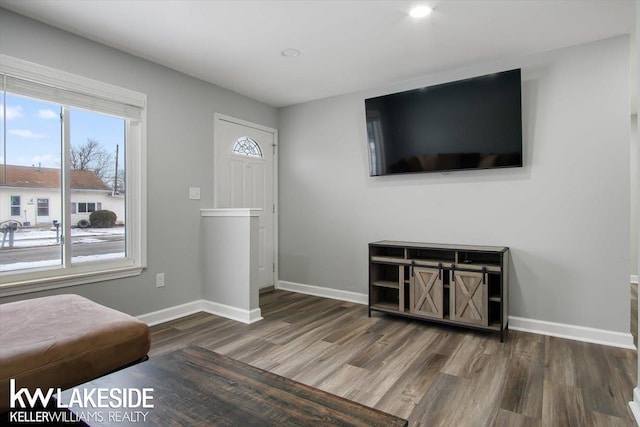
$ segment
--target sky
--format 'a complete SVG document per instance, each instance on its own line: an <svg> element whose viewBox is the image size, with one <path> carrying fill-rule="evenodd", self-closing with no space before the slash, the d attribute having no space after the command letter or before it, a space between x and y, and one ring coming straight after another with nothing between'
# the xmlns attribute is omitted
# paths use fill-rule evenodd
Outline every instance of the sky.
<svg viewBox="0 0 640 427"><path fill-rule="evenodd" d="M6 116L6 165L37 166L59 168L61 164L61 126L59 117L62 106L56 104L10 94L6 94L6 111L2 106L4 94L0 93L0 121ZM124 168L124 135L125 123L124 119L78 109L71 109L70 120L70 139L72 147L85 144L88 138L97 140L115 159L116 145L120 145L119 154L119 169ZM0 147L4 142L4 128L0 123ZM4 149L0 154L0 162L4 163Z"/></svg>

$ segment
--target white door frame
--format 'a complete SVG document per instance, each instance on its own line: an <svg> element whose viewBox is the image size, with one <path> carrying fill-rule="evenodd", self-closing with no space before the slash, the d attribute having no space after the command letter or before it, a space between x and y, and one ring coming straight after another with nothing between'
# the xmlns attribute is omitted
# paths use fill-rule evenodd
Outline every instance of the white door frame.
<svg viewBox="0 0 640 427"><path fill-rule="evenodd" d="M216 145L220 143L218 134L219 126L216 125L221 121L228 122L256 129L273 134L273 202L275 209L273 216L273 260L274 264L273 281L274 289L277 289L279 264L278 259L278 245L279 241L278 228L278 216L279 212L278 197L278 130L273 128L251 122L216 112L214 115L214 135L213 184L213 192L214 208L219 208L219 197L216 181L215 159Z"/></svg>
<svg viewBox="0 0 640 427"><path fill-rule="evenodd" d="M47 197L43 196L41 197L37 197L35 198L36 202L35 204L36 210L36 217L35 224L44 224L50 222L51 214L51 208L50 197ZM42 200L46 200L47 211L47 215L43 216L39 215L39 201ZM42 222L39 222L39 218L43 218Z"/></svg>

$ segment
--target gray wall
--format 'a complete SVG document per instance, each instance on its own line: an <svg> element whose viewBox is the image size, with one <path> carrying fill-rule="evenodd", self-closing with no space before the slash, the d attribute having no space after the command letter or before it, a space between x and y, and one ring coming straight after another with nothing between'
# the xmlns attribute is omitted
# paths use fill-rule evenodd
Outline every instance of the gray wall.
<svg viewBox="0 0 640 427"><path fill-rule="evenodd" d="M640 192L639 184L640 172L638 158L640 158L638 126L638 115L636 114L631 117L631 134L630 157L630 169L631 183L630 187L631 205L631 233L630 231L631 256L630 267L631 275L638 275L639 268L638 257L638 221L639 217L638 196Z"/></svg>
<svg viewBox="0 0 640 427"><path fill-rule="evenodd" d="M367 292L367 243L382 239L509 246L512 250L510 310L514 316L624 332L629 332L630 197L629 145L630 131L629 90L629 42L626 36L536 55L438 74L391 87L306 103L281 109L279 126L280 280L363 293ZM363 98L519 67L523 69L524 168L369 178Z"/></svg>
<svg viewBox="0 0 640 427"><path fill-rule="evenodd" d="M0 53L136 90L148 94L148 270L138 277L0 299L0 302L71 291L132 314L141 314L202 298L199 209L212 207L213 112L219 112L280 129L280 280L366 293L367 273L366 243L382 238L457 243L507 245L512 248L511 315L628 332L629 212L629 159L628 62L627 38L618 38L506 62L485 65L429 76L405 84L288 107L279 111L261 103L135 57L0 9ZM525 168L515 169L397 177L368 178L363 98L516 67L523 67ZM188 186L202 187L201 202L187 200ZM166 272L166 288L155 288L155 273ZM180 231L167 226L178 221L184 226Z"/></svg>
<svg viewBox="0 0 640 427"><path fill-rule="evenodd" d="M640 114L640 83L636 87L635 110L635 160L635 175L631 175L635 181L635 193L631 193L631 197L635 199L635 216L632 221L636 227L636 253L631 252L636 258L636 265L635 274L640 275L640 230L638 214L638 209L640 206L640 190L637 183L640 182L640 129L638 129L638 114ZM630 54L635 55L636 63L635 74L631 77L640 82L640 36L638 33L640 30L640 0L636 0L636 28L635 51ZM640 403L638 399L640 391L640 356L638 359L638 380L636 387L633 391L633 400L632 409L635 405L634 415L637 422L640 422L640 418L636 412ZM636 308L640 311L640 299L638 299ZM636 325L638 333L640 334L640 325Z"/></svg>
<svg viewBox="0 0 640 427"><path fill-rule="evenodd" d="M155 64L7 11L0 8L0 53L145 93L148 97L148 219L148 270L138 277L97 283L0 299L0 303L31 297L70 292L85 296L98 302L135 315L142 314L202 298L202 257L200 251L200 208L213 208L213 114L218 112L276 128L278 110L267 105ZM189 186L200 186L202 199L198 201L187 200ZM155 273L165 272L165 288L155 288Z"/></svg>

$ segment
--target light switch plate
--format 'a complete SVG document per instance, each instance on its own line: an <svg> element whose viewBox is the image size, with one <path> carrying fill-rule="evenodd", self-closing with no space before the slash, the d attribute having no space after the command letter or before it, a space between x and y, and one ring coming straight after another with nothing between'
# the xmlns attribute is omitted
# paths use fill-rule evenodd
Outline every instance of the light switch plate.
<svg viewBox="0 0 640 427"><path fill-rule="evenodd" d="M189 190L189 199L194 200L200 200L200 188L198 187L190 187Z"/></svg>

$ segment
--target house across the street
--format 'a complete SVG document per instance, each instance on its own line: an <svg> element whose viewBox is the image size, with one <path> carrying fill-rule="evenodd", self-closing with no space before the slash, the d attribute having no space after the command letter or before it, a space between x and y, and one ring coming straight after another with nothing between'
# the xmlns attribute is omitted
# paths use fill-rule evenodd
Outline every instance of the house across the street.
<svg viewBox="0 0 640 427"><path fill-rule="evenodd" d="M51 223L55 220L61 222L61 203L62 199L61 188L61 173L60 169L30 166L2 165L0 169L0 222L8 220L14 220L33 225ZM71 225L76 226L81 219L88 220L91 212L98 210L112 210L117 216L117 224L124 224L124 198L122 194L115 194L110 186L106 184L92 172L87 170L70 170Z"/></svg>

